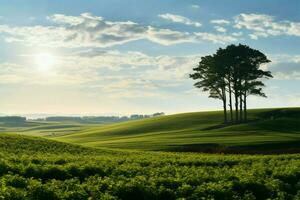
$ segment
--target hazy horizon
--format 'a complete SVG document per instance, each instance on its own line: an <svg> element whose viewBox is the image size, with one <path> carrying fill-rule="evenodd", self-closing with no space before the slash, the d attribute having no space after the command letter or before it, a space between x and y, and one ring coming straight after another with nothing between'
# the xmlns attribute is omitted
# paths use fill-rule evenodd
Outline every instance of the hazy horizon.
<svg viewBox="0 0 300 200"><path fill-rule="evenodd" d="M25 117L28 119L34 119L50 117L62 117L60 116L67 117L76 117L95 116L93 117L102 116L108 116L106 117L113 116L118 116L120 117L125 116L129 117L129 116L137 114L140 115L150 115L155 113L162 112L167 115L177 114L184 113L195 112L199 112L222 111L220 108L215 108L217 109L212 109L194 110L183 112L164 112L163 111L151 112L145 113L147 112L133 113L135 112L129 113L100 113L102 112L96 113L58 113L60 112L54 113L0 113L0 117L11 116L18 116ZM252 109L262 109L281 108L295 108L295 106L275 107L265 107L261 106L263 107L248 108L251 110Z"/></svg>

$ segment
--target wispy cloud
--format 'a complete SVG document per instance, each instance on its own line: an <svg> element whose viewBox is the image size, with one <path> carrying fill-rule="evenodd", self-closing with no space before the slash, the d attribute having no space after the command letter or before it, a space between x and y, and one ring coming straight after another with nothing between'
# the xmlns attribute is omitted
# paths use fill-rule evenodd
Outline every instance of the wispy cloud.
<svg viewBox="0 0 300 200"><path fill-rule="evenodd" d="M195 9L199 9L201 7L198 5L194 4L190 6Z"/></svg>
<svg viewBox="0 0 300 200"><path fill-rule="evenodd" d="M266 66L268 70L269 70L273 73L274 79L279 80L300 80L300 55L271 55L269 56L272 61L271 63Z"/></svg>
<svg viewBox="0 0 300 200"><path fill-rule="evenodd" d="M201 55L180 56L152 56L139 52L122 52L114 50L109 50L92 49L88 50L82 50L63 55L56 57L59 61L57 66L53 66L50 73L41 73L34 67L34 63L0 63L0 84L7 84L36 85L46 85L51 86L83 88L97 90L101 91L103 95L105 95L116 98L120 98L126 96L126 98L137 97L138 94L145 97L156 96L163 93L171 93L177 89L179 89L189 80L188 75L201 57ZM29 60L33 55L23 55L22 58Z"/></svg>
<svg viewBox="0 0 300 200"><path fill-rule="evenodd" d="M214 26L215 29L219 32L225 33L227 30L227 29L221 26Z"/></svg>
<svg viewBox="0 0 300 200"><path fill-rule="evenodd" d="M236 37L239 37L243 35L243 32L239 31L241 32L233 32L232 35Z"/></svg>
<svg viewBox="0 0 300 200"><path fill-rule="evenodd" d="M213 24L224 25L230 24L230 21L223 19L215 19L217 20L213 20L209 21Z"/></svg>
<svg viewBox="0 0 300 200"><path fill-rule="evenodd" d="M202 25L201 23L194 21L186 17L179 15L177 15L169 13L167 13L158 15L160 18L176 23L180 23L182 24L189 25L197 27L201 27Z"/></svg>
<svg viewBox="0 0 300 200"><path fill-rule="evenodd" d="M299 37L300 35L300 22L287 21L276 21L275 17L269 15L261 14L248 14L242 13L234 18L234 23L235 21L234 27L238 29L247 29L253 32L249 34L249 35L251 39L257 39L260 37L278 36L282 35L295 36Z"/></svg>
<svg viewBox="0 0 300 200"><path fill-rule="evenodd" d="M229 43L237 41L237 37L235 36L227 35L223 34L207 33L201 32L197 32L193 34L195 34L199 40L209 41L215 43L220 43L222 44Z"/></svg>
<svg viewBox="0 0 300 200"><path fill-rule="evenodd" d="M99 16L95 16L89 13L84 13L79 16L70 16L59 14L57 14L47 17L53 24L50 26L37 25L39 26L18 26L0 25L0 36L4 37L6 42L18 42L30 46L61 47L73 48L80 47L108 47L125 43L136 40L145 39L163 45L169 45L188 42L192 42L194 43L206 41L217 43L224 43L236 41L236 37L228 35L224 37L215 33L199 32L187 32L179 31L163 28L159 28L151 26L146 26L130 21L109 21ZM200 24L184 20L181 22L192 24L196 26L200 26Z"/></svg>

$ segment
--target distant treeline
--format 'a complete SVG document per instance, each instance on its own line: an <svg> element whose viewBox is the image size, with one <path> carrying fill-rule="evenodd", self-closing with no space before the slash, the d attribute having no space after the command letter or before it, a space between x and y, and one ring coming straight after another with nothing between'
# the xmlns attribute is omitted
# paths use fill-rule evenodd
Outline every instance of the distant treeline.
<svg viewBox="0 0 300 200"><path fill-rule="evenodd" d="M124 121L140 119L149 118L159 116L161 116L165 114L163 112L159 112L150 115L146 115L134 114L130 116L85 116L81 117L77 116L78 117L68 116L55 116L38 119L40 121L60 121L58 122L65 121L69 121L83 123L109 123L120 122Z"/></svg>
<svg viewBox="0 0 300 200"><path fill-rule="evenodd" d="M60 122L67 121L83 123L110 123L126 121L131 120L142 119L165 115L164 114L163 112L159 112L149 115L145 115L135 114L128 116L85 116L79 117L81 116L55 116L43 118L36 119L36 121L56 121ZM3 116L1 117L0 118L0 124L1 122L8 123L23 123L27 121L27 117L15 116Z"/></svg>
<svg viewBox="0 0 300 200"><path fill-rule="evenodd" d="M16 116L2 116L4 117L0 117L0 122L4 122L8 123L6 122L13 123L19 123L26 122L26 117Z"/></svg>

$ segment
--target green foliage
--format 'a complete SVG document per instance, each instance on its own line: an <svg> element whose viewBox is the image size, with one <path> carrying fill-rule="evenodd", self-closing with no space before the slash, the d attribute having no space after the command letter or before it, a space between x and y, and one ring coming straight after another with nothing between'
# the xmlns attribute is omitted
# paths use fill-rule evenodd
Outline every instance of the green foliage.
<svg viewBox="0 0 300 200"><path fill-rule="evenodd" d="M0 199L10 200L15 199L31 200L36 199L51 200L61 199L65 200L102 199L110 200L125 199L135 200L146 199L188 199L192 200L207 199L299 199L300 189L300 154L269 156L252 155L236 155L181 153L143 152L127 152L91 149L69 144L30 137L7 135L1 135L0 141L3 145L11 141L11 145L7 144L5 148L0 148L0 167L1 171L0 182ZM27 145L16 146L22 142ZM50 151L45 153L45 148ZM75 150L77 147L80 151Z"/></svg>
<svg viewBox="0 0 300 200"><path fill-rule="evenodd" d="M234 94L235 108L235 122L247 122L247 96L251 95L255 95L263 97L267 97L263 91L264 84L261 79L264 78L272 78L271 72L260 69L260 66L270 62L262 52L241 44L237 45L232 44L223 49L219 48L215 54L201 57L201 60L197 67L193 68L194 73L189 76L197 82L193 85L197 88L201 88L204 91L208 92L210 98L214 98L222 100L224 113L224 123L228 123L227 114L227 98L229 99L230 117L230 122L233 123L232 97Z"/></svg>

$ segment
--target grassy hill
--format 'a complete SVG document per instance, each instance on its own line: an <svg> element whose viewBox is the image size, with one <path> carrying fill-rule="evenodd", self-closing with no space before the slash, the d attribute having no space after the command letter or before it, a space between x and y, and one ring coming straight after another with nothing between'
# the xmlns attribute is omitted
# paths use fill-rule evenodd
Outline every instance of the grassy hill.
<svg viewBox="0 0 300 200"><path fill-rule="evenodd" d="M96 127L86 127L76 133L55 137L55 139L61 141L80 144L92 147L102 147L128 149L155 150L170 151L188 151L211 152L258 152L296 152L300 151L300 108L282 108L278 109L258 109L249 111L249 123L245 124L230 125L224 126L222 123L222 112L203 112L187 113L164 116L147 119L132 121Z"/></svg>
<svg viewBox="0 0 300 200"><path fill-rule="evenodd" d="M274 145L285 151L289 150L298 150L299 136L299 108L279 109L252 110L250 114L251 122L247 124L224 126L220 123L222 116L220 112L188 113L102 126L82 126L78 133L71 133L47 136L61 141L39 137L11 134L0 134L0 199L20 199L24 200L39 199L47 200L86 199L109 199L114 200L125 199L166 199L170 200L181 199L275 199L300 199L300 158L300 154L284 155L231 155L176 152L158 152L127 150L121 150L126 148L130 149L178 151L227 151L231 150L246 151L260 149L264 152L274 149ZM52 130L68 128L54 124L40 124L35 126L25 127L21 134L36 134L53 126ZM95 145L97 148L86 147L69 142L91 146ZM102 147L112 147L116 150L107 149Z"/></svg>
<svg viewBox="0 0 300 200"><path fill-rule="evenodd" d="M95 154L101 150L97 149L93 149L73 144L66 143L50 140L43 138L39 137L35 137L11 134L0 134L0 152L4 152L18 154L37 154L37 153L41 154L45 154L45 156L48 154L62 154L66 153L71 154Z"/></svg>
<svg viewBox="0 0 300 200"><path fill-rule="evenodd" d="M50 137L55 136L68 134L75 133L86 128L87 127L91 127L94 125L92 124L84 124L72 122L45 122L30 120L31 121L19 122L0 122L0 131L3 133L19 133L25 135Z"/></svg>

